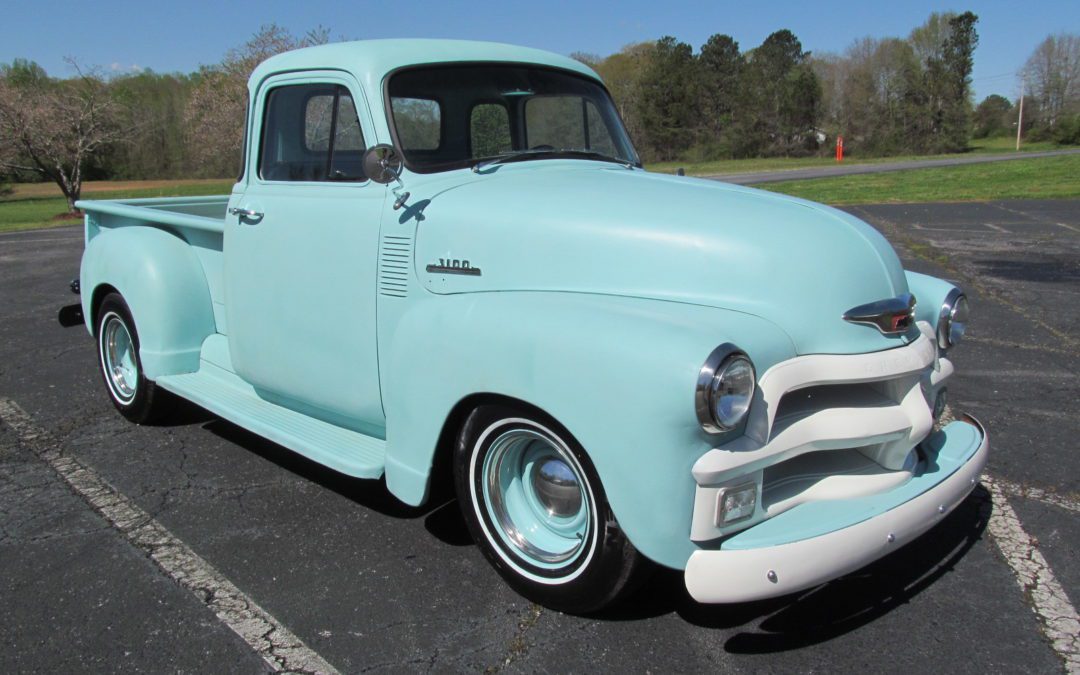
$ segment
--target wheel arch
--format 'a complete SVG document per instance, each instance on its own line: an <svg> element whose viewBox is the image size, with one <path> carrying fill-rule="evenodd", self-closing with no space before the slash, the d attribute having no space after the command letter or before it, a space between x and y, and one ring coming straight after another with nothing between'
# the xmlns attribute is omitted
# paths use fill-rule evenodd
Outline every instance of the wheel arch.
<svg viewBox="0 0 1080 675"><path fill-rule="evenodd" d="M537 415L554 423L560 431L571 435L558 420L545 410L522 399L503 394L490 392L475 392L460 399L448 413L437 438L433 454L429 479L428 499L439 500L452 495L447 490L453 487L452 463L456 442L467 419L478 408L491 405L501 405L513 408L527 414Z"/></svg>
<svg viewBox="0 0 1080 675"><path fill-rule="evenodd" d="M105 298L111 293L116 293L122 295L115 287L107 283L101 283L94 288L89 301L89 312L83 314L89 318L88 328L93 336L97 338L97 327L100 308Z"/></svg>

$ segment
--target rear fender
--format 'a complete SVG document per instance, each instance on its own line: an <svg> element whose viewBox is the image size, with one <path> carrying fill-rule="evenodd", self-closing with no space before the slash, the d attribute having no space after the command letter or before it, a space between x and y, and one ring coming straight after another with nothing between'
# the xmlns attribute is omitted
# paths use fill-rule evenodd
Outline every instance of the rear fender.
<svg viewBox="0 0 1080 675"><path fill-rule="evenodd" d="M104 230L90 240L83 254L80 272L83 313L89 320L86 326L93 333L97 320L95 303L100 300L104 287L114 287L123 297L131 311L139 337L141 360L145 376L152 380L164 375L193 372L198 369L201 346L206 337L215 332L212 304L205 273L195 253L183 239L163 229L134 226Z"/></svg>

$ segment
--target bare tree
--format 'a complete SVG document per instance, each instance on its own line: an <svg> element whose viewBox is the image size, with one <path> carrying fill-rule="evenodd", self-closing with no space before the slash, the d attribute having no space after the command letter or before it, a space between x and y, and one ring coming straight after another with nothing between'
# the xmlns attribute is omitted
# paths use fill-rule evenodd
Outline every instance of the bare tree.
<svg viewBox="0 0 1080 675"><path fill-rule="evenodd" d="M957 15L952 12L941 13L933 12L924 23L911 31L908 40L920 61L925 64L935 60L941 61L944 57L944 48L945 42L950 32L950 21Z"/></svg>
<svg viewBox="0 0 1080 675"><path fill-rule="evenodd" d="M84 169L88 161L102 153L108 146L121 140L124 130L118 123L118 105L109 97L105 80L95 71L83 71L73 59L67 62L76 70L77 77L64 81L47 81L30 84L13 81L6 72L0 78L0 166L8 171L33 173L55 182L67 200L69 211L75 212L75 202L80 198Z"/></svg>
<svg viewBox="0 0 1080 675"><path fill-rule="evenodd" d="M1025 88L1035 99L1046 127L1054 127L1061 115L1080 110L1080 35L1061 33L1049 36L1036 48L1026 63L1023 74Z"/></svg>
<svg viewBox="0 0 1080 675"><path fill-rule="evenodd" d="M194 172L203 176L224 177L236 168L235 160L241 155L247 100L247 80L256 66L269 57L290 50L327 43L329 39L329 31L324 28L315 29L300 37L275 24L263 25L244 45L229 51L220 65L202 68L184 114L189 136L188 143Z"/></svg>

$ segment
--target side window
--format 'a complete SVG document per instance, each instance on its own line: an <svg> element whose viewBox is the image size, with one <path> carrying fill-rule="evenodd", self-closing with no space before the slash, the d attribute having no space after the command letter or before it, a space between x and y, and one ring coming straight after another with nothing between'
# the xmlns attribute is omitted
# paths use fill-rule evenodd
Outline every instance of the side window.
<svg viewBox="0 0 1080 675"><path fill-rule="evenodd" d="M364 181L360 160L365 148L355 105L347 88L330 84L307 84L277 87L269 92L265 102L258 174L265 180L286 181Z"/></svg>
<svg viewBox="0 0 1080 675"><path fill-rule="evenodd" d="M442 140L441 115L441 108L438 102L430 99L392 97L391 102L392 113L399 139L405 150L433 151L439 149Z"/></svg>
<svg viewBox="0 0 1080 675"><path fill-rule="evenodd" d="M470 130L471 154L472 158L488 157L510 151L512 147L509 116L507 108L502 103L482 103L473 107L470 119Z"/></svg>

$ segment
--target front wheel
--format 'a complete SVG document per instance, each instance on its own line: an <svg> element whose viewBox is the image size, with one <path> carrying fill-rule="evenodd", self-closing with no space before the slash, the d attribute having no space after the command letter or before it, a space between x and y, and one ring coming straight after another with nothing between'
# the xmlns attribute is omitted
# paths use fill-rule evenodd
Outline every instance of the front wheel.
<svg viewBox="0 0 1080 675"><path fill-rule="evenodd" d="M610 604L631 590L646 563L626 537L609 507L601 482L586 453L567 431L548 417L503 406L484 406L471 413L459 436L454 461L455 487L465 520L475 540L494 567L523 596L557 610L578 613L592 612Z"/></svg>

